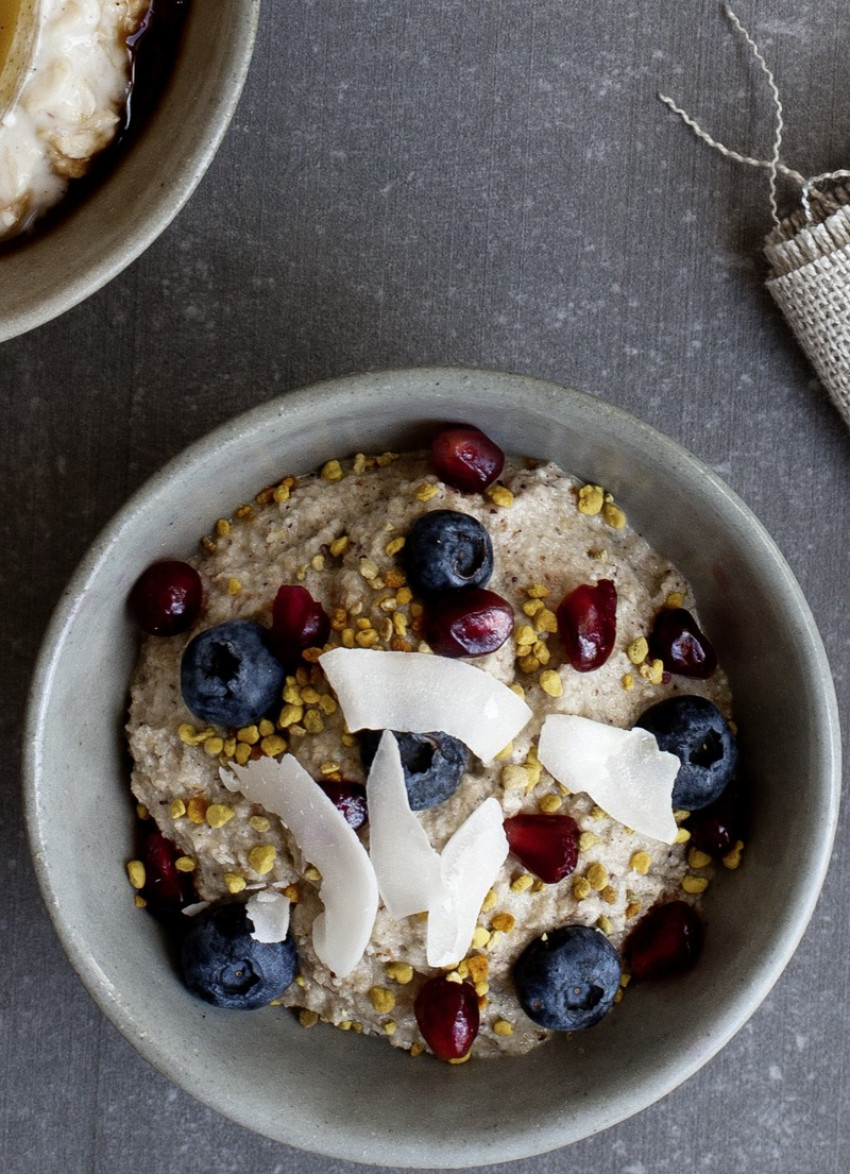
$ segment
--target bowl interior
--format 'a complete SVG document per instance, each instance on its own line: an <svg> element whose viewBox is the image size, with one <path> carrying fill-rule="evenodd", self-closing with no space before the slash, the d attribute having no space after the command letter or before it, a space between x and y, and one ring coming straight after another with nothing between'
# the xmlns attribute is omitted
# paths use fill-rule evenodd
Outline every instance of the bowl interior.
<svg viewBox="0 0 850 1174"><path fill-rule="evenodd" d="M151 481L102 535L58 606L35 679L27 740L27 797L31 840L45 899L68 955L104 1011L146 1057L194 1095L243 1124L289 1144L350 1160L401 1166L475 1166L543 1152L598 1131L647 1106L697 1069L747 1020L785 966L811 914L826 869L837 813L840 750L835 697L823 649L801 592L772 542L736 497L700 464L658 433L592 397L534 380L485 372L420 370L343 379L272 401L212 435ZM121 731L135 639L125 613L125 596L138 573L158 555L189 553L214 520L285 472L302 472L335 455L415 446L441 421L474 421L506 448L553 459L579 476L606 484L628 511L629 521L686 572L735 692L744 768L753 793L752 831L742 869L719 878L708 894L708 936L701 964L685 979L631 990L621 1006L592 1032L555 1040L523 1058L449 1068L423 1057L415 1061L382 1043L325 1028L304 1032L288 1015L269 1009L247 1015L215 1011L185 993L172 968L157 926L128 903L124 866L131 843L131 815Z"/></svg>
<svg viewBox="0 0 850 1174"><path fill-rule="evenodd" d="M0 342L43 324L98 290L134 260L162 232L181 209L210 164L234 112L251 58L259 14L259 0L201 0L190 6L176 63L162 96L130 150L121 155L107 177L84 199L43 232L38 232L3 255L0 270Z"/></svg>

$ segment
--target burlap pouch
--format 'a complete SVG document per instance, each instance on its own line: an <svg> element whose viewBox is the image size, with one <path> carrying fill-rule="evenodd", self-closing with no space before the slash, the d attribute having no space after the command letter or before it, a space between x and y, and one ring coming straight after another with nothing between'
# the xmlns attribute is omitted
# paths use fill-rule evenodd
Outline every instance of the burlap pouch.
<svg viewBox="0 0 850 1174"><path fill-rule="evenodd" d="M729 6L722 5L732 26L745 40L765 76L772 95L775 112L772 158L762 160L733 151L711 137L700 125L666 95L658 95L686 123L701 140L730 159L769 171L770 203L774 225L763 245L769 269L766 285L792 329L819 378L847 424L850 425L850 190L841 182L850 179L849 171L841 170L807 179L780 160L783 125L782 108L775 80L758 47ZM779 217L776 192L779 175L799 185L799 207L783 218Z"/></svg>

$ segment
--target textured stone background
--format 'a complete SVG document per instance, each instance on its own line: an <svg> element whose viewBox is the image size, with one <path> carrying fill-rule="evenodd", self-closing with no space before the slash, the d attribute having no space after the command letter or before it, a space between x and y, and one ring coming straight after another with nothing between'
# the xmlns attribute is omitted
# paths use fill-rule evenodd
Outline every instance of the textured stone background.
<svg viewBox="0 0 850 1174"><path fill-rule="evenodd" d="M257 1137L205 1110L148 1066L101 1016L65 960L39 901L22 828L19 795L19 738L25 689L42 632L64 582L100 528L138 485L182 447L240 410L313 380L369 368L452 363L516 370L585 388L639 415L684 444L717 471L757 513L784 552L808 597L827 645L846 724L850 645L848 480L850 440L764 290L760 243L769 226L766 178L701 147L655 97L665 88L731 146L767 153L771 116L763 82L712 0L266 0L248 88L220 153L186 210L154 246L102 292L55 322L0 346L0 574L2 578L2 931L5 957L0 976L0 1166L11 1174L354 1173L355 1166L304 1155ZM849 1144L848 895L850 860L843 826L822 899L797 955L767 1001L732 1043L692 1080L640 1116L572 1148L507 1167L523 1174L663 1174L681 1171L844 1174ZM807 174L850 165L846 0L739 0L740 12L774 68L786 108L787 161Z"/></svg>

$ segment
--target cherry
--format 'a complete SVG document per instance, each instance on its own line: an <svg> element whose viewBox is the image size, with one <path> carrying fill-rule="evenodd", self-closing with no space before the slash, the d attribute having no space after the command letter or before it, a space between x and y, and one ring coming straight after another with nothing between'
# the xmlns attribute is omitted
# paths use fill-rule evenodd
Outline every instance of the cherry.
<svg viewBox="0 0 850 1174"><path fill-rule="evenodd" d="M477 428L470 426L459 425L448 427L439 432L432 442L431 454L433 466L438 475L446 484L463 493L472 493L485 490L499 477L504 465L504 453L493 441Z"/></svg>
<svg viewBox="0 0 850 1174"><path fill-rule="evenodd" d="M530 872L546 883L557 883L574 870L578 858L580 830L575 820L569 815L553 815L529 813L517 815L504 820L504 829L511 852Z"/></svg>
<svg viewBox="0 0 850 1174"><path fill-rule="evenodd" d="M635 926L625 943L625 952L632 975L639 979L654 979L687 971L696 963L702 946L703 932L702 922L693 907L683 901L676 900L654 906Z"/></svg>
<svg viewBox="0 0 850 1174"><path fill-rule="evenodd" d="M514 613L510 603L494 592L481 588L469 588L437 596L427 602L423 615L423 633L427 642L436 654L452 658L481 656L497 650L511 635L514 625Z"/></svg>
<svg viewBox="0 0 850 1174"><path fill-rule="evenodd" d="M649 639L651 657L661 659L667 671L695 679L705 679L711 676L717 667L717 656L710 642L700 629L691 613L683 608L664 608L656 617Z"/></svg>
<svg viewBox="0 0 850 1174"><path fill-rule="evenodd" d="M330 621L321 604L314 600L309 591L301 585L282 585L277 592L273 605L270 639L272 648L278 659L288 668L297 664L303 651L309 647L319 647L324 645L330 632Z"/></svg>
<svg viewBox="0 0 850 1174"><path fill-rule="evenodd" d="M365 786L356 782L329 780L319 780L319 786L343 815L350 826L356 831L368 821L368 811Z"/></svg>
<svg viewBox="0 0 850 1174"><path fill-rule="evenodd" d="M480 1020L478 997L473 986L465 981L453 981L444 975L438 975L424 982L415 1000L414 1009L416 1019L423 1037L437 1058L446 1061L460 1059L467 1055L478 1033Z"/></svg>
<svg viewBox="0 0 850 1174"><path fill-rule="evenodd" d="M147 633L156 636L171 636L187 630L194 622L200 613L203 595L201 579L197 571L190 564L177 560L161 560L150 565L137 579L129 595L129 605L140 628Z"/></svg>
<svg viewBox="0 0 850 1174"><path fill-rule="evenodd" d="M142 824L142 838L140 856L145 867L145 883L141 892L153 913L163 915L175 914L196 899L193 881L190 874L178 871L174 863L181 854L174 842L165 837L152 820Z"/></svg>
<svg viewBox="0 0 850 1174"><path fill-rule="evenodd" d="M746 818L744 797L740 785L733 781L714 802L691 814L685 824L691 833L690 844L698 850L716 858L723 856L733 848L738 841L746 837Z"/></svg>
<svg viewBox="0 0 850 1174"><path fill-rule="evenodd" d="M616 635L616 616L617 594L615 584L611 580L603 579L594 584L582 584L564 596L556 611L558 630L566 651L567 660L576 671L585 672L597 669L605 663L613 648Z"/></svg>

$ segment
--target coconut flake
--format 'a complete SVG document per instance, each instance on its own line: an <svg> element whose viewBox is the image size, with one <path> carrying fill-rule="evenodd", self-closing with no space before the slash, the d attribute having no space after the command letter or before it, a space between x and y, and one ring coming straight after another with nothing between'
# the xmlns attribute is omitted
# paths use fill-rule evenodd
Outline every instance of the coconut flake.
<svg viewBox="0 0 850 1174"><path fill-rule="evenodd" d="M294 756L286 754L280 761L265 756L244 766L233 765L220 771L223 783L231 791L239 791L250 801L279 816L294 836L305 858L319 870L322 876L319 894L325 909L313 922L313 943L318 959L339 977L348 975L361 959L370 938L378 906L378 888L372 863L356 834L340 812Z"/></svg>
<svg viewBox="0 0 850 1174"><path fill-rule="evenodd" d="M561 783L572 791L586 793L614 819L640 833L669 844L675 841L677 828L672 809L672 791L681 762L676 755L660 750L654 735L640 728L625 730L575 715L549 714L544 721L539 738L538 757L543 766Z"/></svg>
<svg viewBox="0 0 850 1174"><path fill-rule="evenodd" d="M460 739L482 760L488 762L518 734L532 716L532 711L520 697L490 674L466 662L425 653L337 648L323 654L318 660L338 698L349 730L368 728L420 733L440 731Z"/></svg>
<svg viewBox="0 0 850 1174"><path fill-rule="evenodd" d="M440 889L429 906L426 948L427 962L431 967L453 966L463 958L472 940L482 903L508 854L509 848L503 825L503 814L500 804L494 797L490 797L474 810L444 846L440 859Z"/></svg>
<svg viewBox="0 0 850 1174"><path fill-rule="evenodd" d="M432 846L422 824L410 806L398 744L391 732L385 732L381 739L370 769L366 787L369 816L369 849L381 897L392 917L398 919L427 910L441 887L440 856Z"/></svg>
<svg viewBox="0 0 850 1174"><path fill-rule="evenodd" d="M246 911L254 927L251 937L261 943L277 943L285 940L288 932L290 917L291 902L284 894L270 889L263 889L249 897L246 906Z"/></svg>

